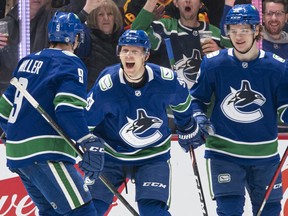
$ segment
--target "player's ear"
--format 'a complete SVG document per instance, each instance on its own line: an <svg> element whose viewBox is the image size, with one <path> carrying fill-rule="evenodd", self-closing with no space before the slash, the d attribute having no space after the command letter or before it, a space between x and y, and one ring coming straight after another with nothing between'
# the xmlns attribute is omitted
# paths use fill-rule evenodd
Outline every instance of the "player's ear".
<svg viewBox="0 0 288 216"><path fill-rule="evenodd" d="M79 47L80 43L80 36L78 33L75 37L75 40L73 46L73 50L77 49Z"/></svg>
<svg viewBox="0 0 288 216"><path fill-rule="evenodd" d="M147 61L148 60L150 56L150 52L148 52L145 57L145 61Z"/></svg>

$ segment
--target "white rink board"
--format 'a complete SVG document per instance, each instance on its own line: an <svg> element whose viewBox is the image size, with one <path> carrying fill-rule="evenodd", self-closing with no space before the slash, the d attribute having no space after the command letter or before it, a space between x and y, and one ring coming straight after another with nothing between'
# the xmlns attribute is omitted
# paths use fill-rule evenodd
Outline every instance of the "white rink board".
<svg viewBox="0 0 288 216"><path fill-rule="evenodd" d="M189 153L184 153L180 147L177 141L172 141L171 159L172 171L172 196L170 210L171 215L176 216L202 216L201 205L199 197L190 157ZM204 146L202 146L195 150L197 157L197 161L200 174L209 216L216 216L216 206L215 202L211 200L208 188L208 184L206 171L205 160L203 157L204 153ZM0 189L1 187L1 181L8 180L16 176L5 167L5 147L1 143L0 148ZM113 202L113 207L108 215L111 216L127 216L132 215L118 199L115 204ZM125 199L138 211L134 198L135 194L134 185L128 182L128 196L123 190L122 194ZM251 206L249 202L249 198L247 198L243 216L251 216ZM279 149L282 155L287 145L285 140L280 140ZM288 198L288 191L285 187L283 206L288 204L287 200ZM0 216L2 216L1 212L1 196L4 201L3 195L0 190ZM288 170L288 161L286 161L282 170ZM21 187L21 185L11 185L11 187ZM36 215L35 214L29 214L29 216ZM288 177L283 179L287 181ZM285 216L282 212L281 216ZM20 216L24 215L16 215Z"/></svg>

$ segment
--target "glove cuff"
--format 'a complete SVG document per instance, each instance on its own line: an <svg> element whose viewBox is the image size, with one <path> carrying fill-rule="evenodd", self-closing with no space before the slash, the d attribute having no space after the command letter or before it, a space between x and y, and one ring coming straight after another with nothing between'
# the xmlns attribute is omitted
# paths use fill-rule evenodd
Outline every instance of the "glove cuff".
<svg viewBox="0 0 288 216"><path fill-rule="evenodd" d="M90 133L84 136L78 140L77 139L77 143L81 143L85 140L88 140L92 138L96 138L96 136Z"/></svg>
<svg viewBox="0 0 288 216"><path fill-rule="evenodd" d="M188 133L183 134L181 133L178 134L178 138L181 140L186 140L193 139L199 132L199 127L197 123L193 126L193 130L192 130Z"/></svg>
<svg viewBox="0 0 288 216"><path fill-rule="evenodd" d="M205 116L206 117L205 113L198 111L200 112L195 112L193 115L194 118L200 116Z"/></svg>
<svg viewBox="0 0 288 216"><path fill-rule="evenodd" d="M197 127L197 124L194 118L191 118L190 120L185 126L181 127L177 127L179 131L187 133L189 133L193 131L195 131L195 124Z"/></svg>

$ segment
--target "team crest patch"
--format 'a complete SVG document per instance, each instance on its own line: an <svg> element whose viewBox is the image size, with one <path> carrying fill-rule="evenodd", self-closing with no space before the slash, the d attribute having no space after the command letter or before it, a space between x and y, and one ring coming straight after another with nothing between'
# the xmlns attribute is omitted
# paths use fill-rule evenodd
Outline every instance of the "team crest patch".
<svg viewBox="0 0 288 216"><path fill-rule="evenodd" d="M113 84L110 74L108 74L104 76L99 80L99 85L101 90L104 91L105 91L112 88Z"/></svg>
<svg viewBox="0 0 288 216"><path fill-rule="evenodd" d="M221 109L224 115L231 120L237 122L244 123L248 123L255 122L263 118L263 114L260 108L266 102L266 98L259 92L255 91L251 86L250 82L247 80L242 80L240 89L237 90L231 87L230 88L231 92L225 97L221 104Z"/></svg>
<svg viewBox="0 0 288 216"><path fill-rule="evenodd" d="M137 117L134 119L127 117L127 123L123 126L119 132L119 134L124 141L128 144L136 148L141 148L152 144L156 142L161 139L163 135L162 134L159 130L163 122L162 120L155 116L149 116L145 110L143 109L137 109Z"/></svg>
<svg viewBox="0 0 288 216"><path fill-rule="evenodd" d="M279 56L275 54L273 54L273 58L279 61L280 62L284 63L285 61L285 59L284 59Z"/></svg>
<svg viewBox="0 0 288 216"><path fill-rule="evenodd" d="M167 68L161 67L160 66L161 70L161 77L165 80L173 80L174 78L174 74L172 70Z"/></svg>
<svg viewBox="0 0 288 216"><path fill-rule="evenodd" d="M231 175L228 173L224 173L226 174L219 174L218 177L218 182L221 183L227 183L231 181Z"/></svg>

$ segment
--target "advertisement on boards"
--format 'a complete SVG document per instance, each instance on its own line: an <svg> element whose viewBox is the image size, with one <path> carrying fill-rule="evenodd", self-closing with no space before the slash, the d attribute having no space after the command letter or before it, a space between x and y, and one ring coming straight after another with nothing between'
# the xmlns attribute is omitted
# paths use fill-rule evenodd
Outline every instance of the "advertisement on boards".
<svg viewBox="0 0 288 216"><path fill-rule="evenodd" d="M172 186L171 191L172 195L171 200L170 211L171 215L192 216L190 215L203 216L199 195L195 178L192 167L192 161L189 154L184 152L180 147L176 140L171 144ZM6 166L5 151L5 146L1 143L0 146L0 216L37 216L37 209L27 194L19 178L8 170ZM211 200L206 172L205 159L203 158L204 152L204 145L195 150L198 167L208 213L209 216L217 216L216 211L216 202ZM282 169L283 180L283 190L282 211L281 216L288 216L288 162L286 161ZM106 216L129 216L131 214L123 204L115 197L113 202ZM123 185L119 190L121 194L130 204L134 209L138 211L136 202L135 201L135 192L134 185L128 180L127 185L128 194L127 195ZM252 216L250 201L248 196L246 196L246 202L243 216ZM280 153L283 154L287 145L287 139L281 139L280 136L279 149Z"/></svg>

